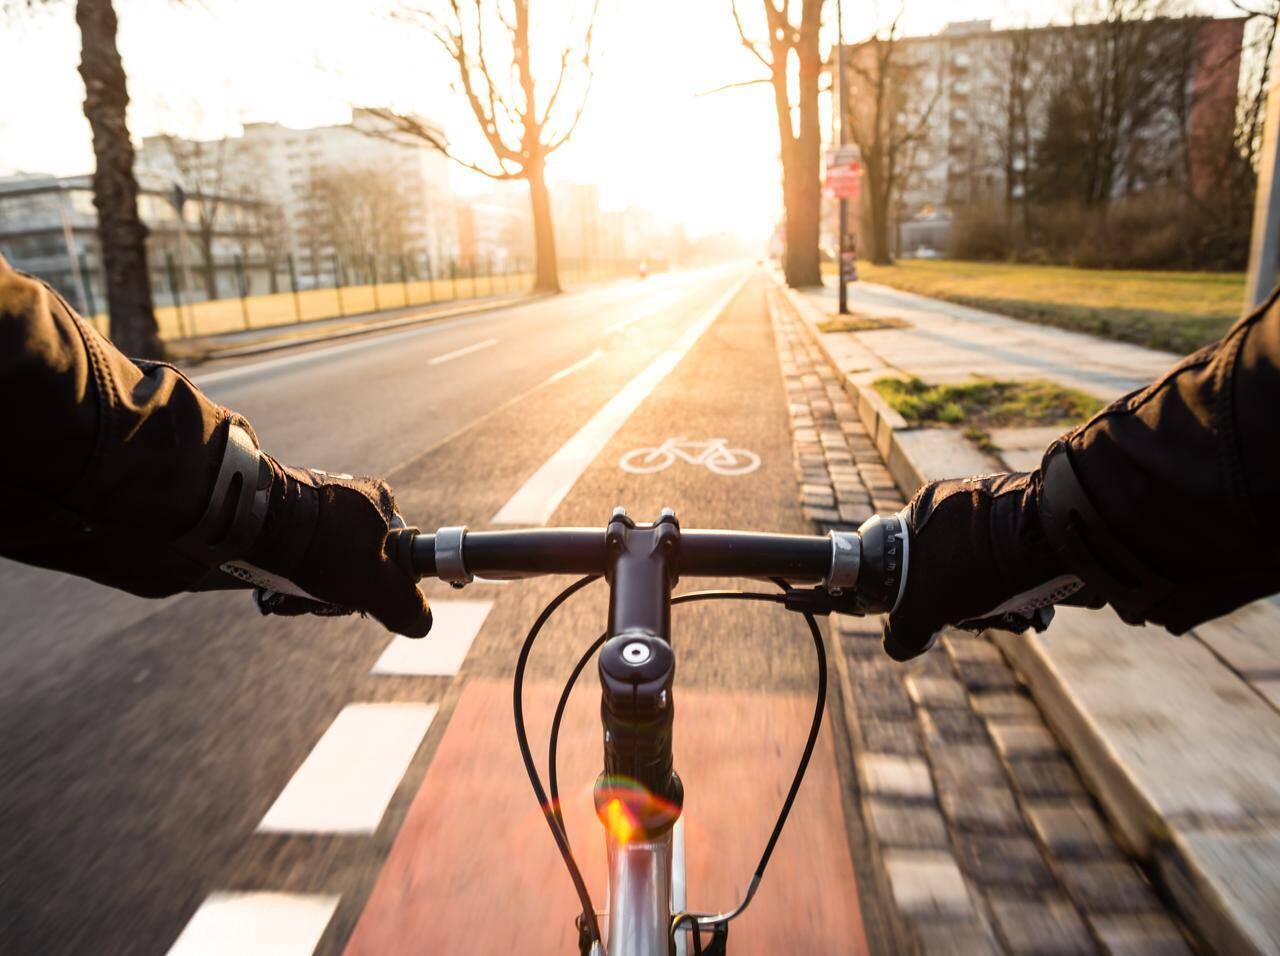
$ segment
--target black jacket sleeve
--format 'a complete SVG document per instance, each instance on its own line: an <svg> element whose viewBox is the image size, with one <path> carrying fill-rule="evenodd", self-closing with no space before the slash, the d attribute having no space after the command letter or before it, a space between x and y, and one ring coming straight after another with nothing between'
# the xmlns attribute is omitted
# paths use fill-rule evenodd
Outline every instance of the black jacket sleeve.
<svg viewBox="0 0 1280 956"><path fill-rule="evenodd" d="M0 432L6 466L0 473L0 554L23 562L63 570L144 596L161 596L190 588L209 570L174 544L201 519L222 458L232 413L207 399L180 371L163 363L133 362L120 353L46 285L15 271L0 257Z"/></svg>
<svg viewBox="0 0 1280 956"><path fill-rule="evenodd" d="M1277 291L1258 309L1244 318L1221 340L1187 357L1156 383L1121 398L1048 450L1042 510L1064 511L1062 499L1071 497L1055 479L1053 458L1065 455L1084 498L1077 513L1049 536L1072 570L1102 593L1128 621L1158 623L1177 633L1280 589L1280 305Z"/></svg>

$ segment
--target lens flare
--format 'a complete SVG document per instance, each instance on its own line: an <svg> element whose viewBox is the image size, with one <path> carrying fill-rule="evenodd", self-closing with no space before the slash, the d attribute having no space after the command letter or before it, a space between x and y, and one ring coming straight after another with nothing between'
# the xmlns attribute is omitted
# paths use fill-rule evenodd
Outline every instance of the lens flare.
<svg viewBox="0 0 1280 956"><path fill-rule="evenodd" d="M636 830L636 825L631 812L624 804L621 799L615 797L608 802L605 809L604 822L609 833L619 844L625 845L630 842Z"/></svg>

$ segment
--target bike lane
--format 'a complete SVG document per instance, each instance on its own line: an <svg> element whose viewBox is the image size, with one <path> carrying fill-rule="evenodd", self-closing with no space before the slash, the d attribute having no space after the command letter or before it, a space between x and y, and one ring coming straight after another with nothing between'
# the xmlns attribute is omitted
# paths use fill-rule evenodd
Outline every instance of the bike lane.
<svg viewBox="0 0 1280 956"><path fill-rule="evenodd" d="M572 952L575 897L518 760L510 711L510 675L520 638L544 602L567 582L536 581L503 586L469 656L446 729L347 948L348 953L476 951ZM801 533L814 531L798 502L786 401L764 298L764 282L751 282L606 444L549 519L548 524L601 525L618 503L638 520L652 519L664 505L674 507L685 527L727 527ZM711 911L735 905L764 845L797 761L812 712L815 676L811 643L800 617L738 604L699 604L674 611L677 682L676 758L687 792L685 812L690 906ZM851 786L832 722L828 717L802 790L756 900L729 933L734 953L862 953L868 951L851 844L859 839L846 805ZM590 788L599 767L598 683L589 667L575 691L562 738L562 777L569 828L599 909L604 903L602 832L591 811ZM543 762L547 725L559 683L604 621L605 590L599 585L571 601L550 626L531 662L526 708L535 755ZM639 475L619 464L661 447L686 449L661 470ZM720 467L719 475L706 464L728 465L718 439L742 462L746 451L760 460L758 468ZM681 584L681 590L743 583L700 581Z"/></svg>

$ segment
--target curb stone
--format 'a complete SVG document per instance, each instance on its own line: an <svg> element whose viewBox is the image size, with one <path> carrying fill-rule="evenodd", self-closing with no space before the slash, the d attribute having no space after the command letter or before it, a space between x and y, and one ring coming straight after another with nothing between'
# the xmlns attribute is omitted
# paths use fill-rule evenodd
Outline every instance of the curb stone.
<svg viewBox="0 0 1280 956"><path fill-rule="evenodd" d="M941 428L909 428L906 421L871 385L877 378L899 376L900 372L882 363L874 369L849 372L843 376L844 389L855 404L861 421L894 480L908 498L928 480L943 477L958 477L1003 471L1002 463L978 449L957 430ZM784 287L782 292L830 365L838 367L835 354L840 338L850 338L847 333L821 333L815 324L822 318L815 307L802 295Z"/></svg>
<svg viewBox="0 0 1280 956"><path fill-rule="evenodd" d="M895 953L1131 953L1190 954L1190 946L1139 870L1129 865L1105 826L1101 845L1078 841L1064 858L1034 828L1032 813L1043 804L1088 819L1098 815L1071 765L998 648L987 638L948 630L936 651L901 666L883 656L877 623L847 618L831 618L833 658L860 791L859 801L878 892L890 911ZM904 502L841 380L805 322L775 284L768 297L789 405L800 499L821 487L839 498L835 476L840 475L848 493L863 491L868 507L881 512L901 508ZM1123 894L1091 894L1085 878L1098 875L1124 888ZM831 508L806 506L821 529L849 526L831 518Z"/></svg>

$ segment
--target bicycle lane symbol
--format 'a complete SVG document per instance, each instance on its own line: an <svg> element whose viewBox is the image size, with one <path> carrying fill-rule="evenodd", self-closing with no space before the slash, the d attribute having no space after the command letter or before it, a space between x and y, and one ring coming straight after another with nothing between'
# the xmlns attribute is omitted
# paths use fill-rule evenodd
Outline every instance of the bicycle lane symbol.
<svg viewBox="0 0 1280 956"><path fill-rule="evenodd" d="M651 474L667 469L678 461L705 467L715 474L725 476L739 476L751 473L760 467L761 461L758 455L749 450L728 447L727 439L721 438L698 440L677 437L669 438L659 446L636 448L623 455L618 466L624 471L634 474Z"/></svg>

